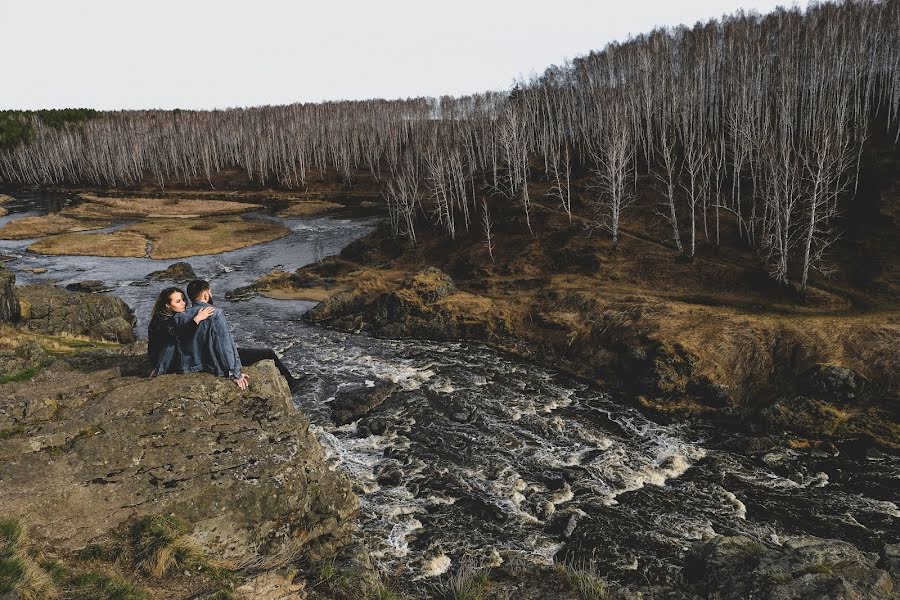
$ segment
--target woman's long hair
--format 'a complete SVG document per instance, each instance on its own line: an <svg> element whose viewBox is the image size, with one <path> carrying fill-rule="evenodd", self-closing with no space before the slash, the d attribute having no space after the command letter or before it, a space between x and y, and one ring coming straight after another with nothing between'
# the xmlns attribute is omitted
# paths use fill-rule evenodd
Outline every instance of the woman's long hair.
<svg viewBox="0 0 900 600"><path fill-rule="evenodd" d="M172 314L167 306L173 293L180 293L185 300L187 297L183 291L177 287L169 287L162 290L155 302L152 310L148 330L153 328L159 317Z"/></svg>

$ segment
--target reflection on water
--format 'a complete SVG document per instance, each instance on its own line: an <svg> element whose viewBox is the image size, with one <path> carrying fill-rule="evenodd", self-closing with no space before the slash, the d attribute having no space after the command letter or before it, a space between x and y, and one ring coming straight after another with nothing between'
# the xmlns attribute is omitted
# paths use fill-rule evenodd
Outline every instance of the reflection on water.
<svg viewBox="0 0 900 600"><path fill-rule="evenodd" d="M554 371L514 359L477 344L384 340L309 326L299 320L312 303L258 298L234 304L224 299L224 293L274 269L290 270L335 252L370 229L371 224L328 218L285 220L294 234L266 244L217 255L188 258L198 275L211 281L218 305L225 311L240 345L275 347L294 371L314 374L314 382L295 399L311 417L317 434L334 464L349 474L362 500L361 532L382 567L408 570L412 577L432 576L453 569L464 554L494 563L503 551L516 551L537 558L594 558L612 578L642 581L673 580L689 543L716 534L747 534L772 544L799 533L846 539L869 551L900 540L895 494L900 461L888 455L875 460L817 457L786 451L752 459L726 452L711 434L687 425L663 426L618 403L606 393ZM8 265L17 270L19 283L53 280L63 284L86 279L101 279L136 310L142 333L155 295L165 281L141 288L130 285L173 262L147 259L33 256L23 252L27 242L0 242L0 252L20 256ZM340 427L332 423L330 405L337 395L370 388L386 380L398 385L395 394L360 420ZM47 274L24 273L22 268L47 267Z"/></svg>

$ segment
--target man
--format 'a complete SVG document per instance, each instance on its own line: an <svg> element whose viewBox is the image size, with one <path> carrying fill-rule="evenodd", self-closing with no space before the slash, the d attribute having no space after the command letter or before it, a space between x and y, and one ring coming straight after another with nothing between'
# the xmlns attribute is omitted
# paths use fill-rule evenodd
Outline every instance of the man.
<svg viewBox="0 0 900 600"><path fill-rule="evenodd" d="M186 372L206 371L219 376L228 376L242 391L249 387L249 377L241 372L242 365L250 365L265 359L274 360L279 372L285 377L292 392L296 390L304 380L294 378L272 349L251 349L237 348L222 310L218 309L210 317L199 323L196 335L183 343L182 352ZM193 305L183 313L186 319L191 319L203 309L212 305L213 299L210 283L203 280L194 280L187 285L187 293Z"/></svg>

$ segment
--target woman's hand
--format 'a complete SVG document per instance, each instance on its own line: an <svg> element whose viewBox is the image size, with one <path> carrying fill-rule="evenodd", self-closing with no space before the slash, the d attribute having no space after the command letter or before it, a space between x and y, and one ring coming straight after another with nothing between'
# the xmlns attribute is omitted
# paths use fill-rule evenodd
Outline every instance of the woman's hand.
<svg viewBox="0 0 900 600"><path fill-rule="evenodd" d="M213 315L215 311L214 307L207 306L201 309L193 319L193 321L197 324Z"/></svg>
<svg viewBox="0 0 900 600"><path fill-rule="evenodd" d="M249 378L247 374L242 374L241 377L233 379L231 380L242 390L246 390L249 386Z"/></svg>

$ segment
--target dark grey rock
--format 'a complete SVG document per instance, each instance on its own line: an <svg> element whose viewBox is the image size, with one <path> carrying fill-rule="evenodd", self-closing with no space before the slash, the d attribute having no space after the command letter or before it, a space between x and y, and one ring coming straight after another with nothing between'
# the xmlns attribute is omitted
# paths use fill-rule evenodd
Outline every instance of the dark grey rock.
<svg viewBox="0 0 900 600"><path fill-rule="evenodd" d="M86 280L84 281L72 283L65 286L66 290L71 291L89 293L101 293L109 291L115 288L109 286L98 280Z"/></svg>
<svg viewBox="0 0 900 600"><path fill-rule="evenodd" d="M338 394L332 404L332 417L336 424L346 424L361 418L388 399L398 388L397 384L387 381L380 381L374 387L352 390Z"/></svg>
<svg viewBox="0 0 900 600"><path fill-rule="evenodd" d="M19 320L20 316L20 303L19 298L15 284L15 274L11 271L0 265L0 321L15 322Z"/></svg>
<svg viewBox="0 0 900 600"><path fill-rule="evenodd" d="M65 333L124 343L132 342L135 338L133 330L134 316L127 304L117 298L94 294L68 291L49 284L36 284L17 287L22 308L21 315L27 328L33 331L50 335Z"/></svg>
<svg viewBox="0 0 900 600"><path fill-rule="evenodd" d="M717 536L711 540L694 545L686 558L684 569L685 580L695 592L728 600L755 598L762 600L853 600L857 599L886 600L894 598L894 585L891 574L879 567L879 557L875 554L863 552L848 542L810 537L789 538L781 547L770 547L744 536L730 537Z"/></svg>

